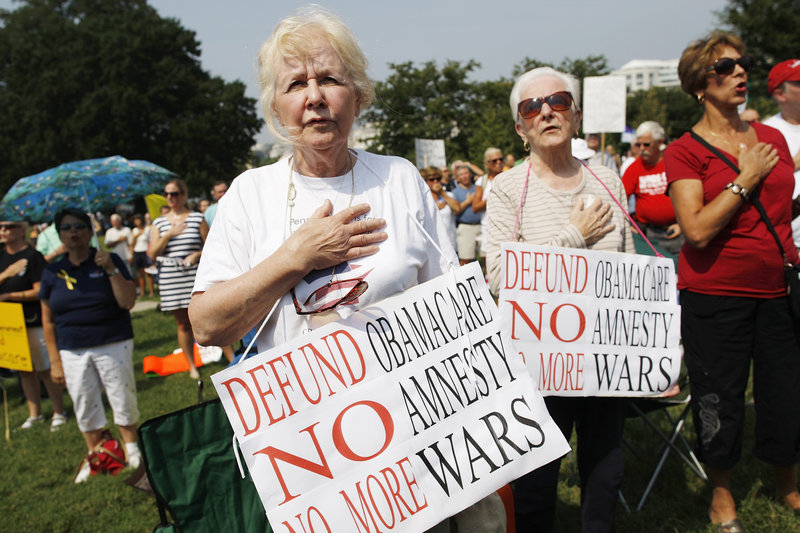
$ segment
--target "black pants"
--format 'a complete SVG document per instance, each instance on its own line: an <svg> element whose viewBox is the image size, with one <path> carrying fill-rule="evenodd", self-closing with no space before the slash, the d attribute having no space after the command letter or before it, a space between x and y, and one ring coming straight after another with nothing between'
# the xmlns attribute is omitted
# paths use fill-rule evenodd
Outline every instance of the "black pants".
<svg viewBox="0 0 800 533"><path fill-rule="evenodd" d="M745 412L745 395L751 362L753 367L753 388L756 418L755 455L774 466L791 466L800 460L800 349L797 338L797 324L791 317L786 297L767 299L761 298L706 295L683 290L680 296L682 311L681 329L692 394L692 410L697 436L697 455L705 463L714 469L731 469L741 457L743 427Z"/></svg>
<svg viewBox="0 0 800 533"><path fill-rule="evenodd" d="M568 441L571 436L573 423L577 432L577 460L580 479L582 532L597 533L614 531L617 496L622 482L624 469L621 445L626 409L626 400L619 398L582 398L546 397L545 402L548 410ZM555 532L555 515L560 458L518 479L514 484L514 498L517 532Z"/></svg>

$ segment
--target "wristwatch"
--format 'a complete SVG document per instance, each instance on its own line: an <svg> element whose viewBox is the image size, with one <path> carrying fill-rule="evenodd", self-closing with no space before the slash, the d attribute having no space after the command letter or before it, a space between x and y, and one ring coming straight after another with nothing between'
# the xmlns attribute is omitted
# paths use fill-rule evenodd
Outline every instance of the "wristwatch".
<svg viewBox="0 0 800 533"><path fill-rule="evenodd" d="M748 190L744 187L738 184L733 182L729 182L725 187L726 190L730 190L733 194L741 196L744 201L748 199L750 194Z"/></svg>
<svg viewBox="0 0 800 533"><path fill-rule="evenodd" d="M120 270L116 267L115 266L114 270L109 273L107 271L107 276L110 278L115 275L120 273Z"/></svg>

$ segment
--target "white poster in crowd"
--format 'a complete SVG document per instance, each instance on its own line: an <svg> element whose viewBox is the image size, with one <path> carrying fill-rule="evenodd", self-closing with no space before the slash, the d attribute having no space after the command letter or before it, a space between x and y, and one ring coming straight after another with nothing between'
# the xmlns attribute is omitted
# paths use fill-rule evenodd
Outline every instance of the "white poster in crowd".
<svg viewBox="0 0 800 533"><path fill-rule="evenodd" d="M423 168L429 166L442 167L447 165L446 160L445 147L444 140L440 139L427 139L415 138L416 164L417 168Z"/></svg>
<svg viewBox="0 0 800 533"><path fill-rule="evenodd" d="M542 398L510 340L476 262L315 330L300 338L260 354L212 377L272 526L276 532L424 531L516 478L567 453L570 448L546 410Z"/></svg>
<svg viewBox="0 0 800 533"><path fill-rule="evenodd" d="M583 86L582 127L584 132L589 133L614 132L624 132L626 126L625 122L626 114L626 99L627 91L624 76L600 76L598 77L585 77Z"/></svg>
<svg viewBox="0 0 800 533"><path fill-rule="evenodd" d="M680 347L680 308L677 302L676 275L672 260L650 256L533 245L520 243L503 243L502 248L502 275L498 303L500 314L510 325L512 338L543 395L568 396L648 396L661 395L675 384L679 375L682 351Z"/></svg>

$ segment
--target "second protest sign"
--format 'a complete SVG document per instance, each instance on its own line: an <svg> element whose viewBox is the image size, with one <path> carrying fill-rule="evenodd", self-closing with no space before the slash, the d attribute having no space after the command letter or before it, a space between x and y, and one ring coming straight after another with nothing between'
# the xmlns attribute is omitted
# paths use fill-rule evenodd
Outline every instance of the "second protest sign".
<svg viewBox="0 0 800 533"><path fill-rule="evenodd" d="M512 338L543 395L570 396L654 396L663 394L672 388L680 373L680 308L677 302L676 278L673 261L659 257L533 245L521 243L503 243L502 248L502 273L498 305L501 314L510 325Z"/></svg>

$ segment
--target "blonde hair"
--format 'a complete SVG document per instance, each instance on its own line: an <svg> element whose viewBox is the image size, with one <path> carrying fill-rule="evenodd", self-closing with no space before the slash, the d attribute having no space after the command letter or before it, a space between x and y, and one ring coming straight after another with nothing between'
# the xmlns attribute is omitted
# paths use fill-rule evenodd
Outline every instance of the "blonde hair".
<svg viewBox="0 0 800 533"><path fill-rule="evenodd" d="M738 36L721 31L714 31L705 38L696 40L689 44L683 52L678 65L678 73L682 90L694 97L708 86L708 68L713 64L722 48L729 46L737 50L740 54L744 55L746 50L744 43Z"/></svg>
<svg viewBox="0 0 800 533"><path fill-rule="evenodd" d="M353 33L338 16L316 4L312 4L301 8L279 22L270 38L263 43L258 52L258 78L260 86L260 100L268 128L279 140L290 141L290 137L281 128L275 116L274 107L277 81L283 60L287 58L296 58L304 62L308 60L311 53L310 47L315 38L323 38L337 54L355 90L357 98L362 110L370 105L374 97L374 88L366 73L368 62Z"/></svg>
<svg viewBox="0 0 800 533"><path fill-rule="evenodd" d="M420 173L424 179L435 177L440 180L442 178L442 174L441 170L437 167L433 166L429 166L421 169Z"/></svg>

